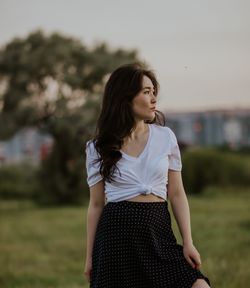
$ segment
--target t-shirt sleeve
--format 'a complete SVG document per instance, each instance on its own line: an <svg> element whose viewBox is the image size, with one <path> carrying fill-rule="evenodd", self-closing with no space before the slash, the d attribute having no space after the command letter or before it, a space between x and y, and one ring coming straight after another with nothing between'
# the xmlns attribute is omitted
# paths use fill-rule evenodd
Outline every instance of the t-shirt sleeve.
<svg viewBox="0 0 250 288"><path fill-rule="evenodd" d="M182 169L182 164L181 155L177 139L175 134L169 127L170 143L170 152L171 152L169 156L169 169L179 171L183 170Z"/></svg>
<svg viewBox="0 0 250 288"><path fill-rule="evenodd" d="M94 144L92 140L88 140L90 141L87 141L85 150L86 154L86 164L87 178L87 182L89 186L90 187L97 183L98 182L103 179L103 178L99 171L100 167L100 162L96 160L99 158L99 157L97 152L94 146Z"/></svg>

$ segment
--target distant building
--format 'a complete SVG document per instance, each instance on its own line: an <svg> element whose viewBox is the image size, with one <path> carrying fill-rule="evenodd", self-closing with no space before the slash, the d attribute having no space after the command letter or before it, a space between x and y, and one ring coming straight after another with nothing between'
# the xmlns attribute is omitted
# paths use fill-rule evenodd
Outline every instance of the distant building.
<svg viewBox="0 0 250 288"><path fill-rule="evenodd" d="M237 149L243 146L250 146L250 109L239 110L216 110L200 112L172 113L166 113L167 124L176 134L179 144L183 146L195 145L198 146L210 146L227 145L233 149ZM35 165L39 165L40 161L48 157L53 145L53 137L47 134L42 134L37 128L31 127L20 129L11 139L4 141L0 141L0 165L23 162L21 161L27 161Z"/></svg>
<svg viewBox="0 0 250 288"><path fill-rule="evenodd" d="M7 164L18 163L24 161L29 162L34 165L38 165L42 159L48 156L51 150L53 143L53 139L50 135L46 134L42 134L38 129L32 127L28 127L22 129L16 133L13 137L6 141L0 141L0 164Z"/></svg>
<svg viewBox="0 0 250 288"><path fill-rule="evenodd" d="M169 127L172 128L178 137L178 140L184 144L189 145L210 146L227 145L234 149L244 146L250 146L250 109L242 109L238 110L216 110L200 112L174 113L166 113L167 122Z"/></svg>

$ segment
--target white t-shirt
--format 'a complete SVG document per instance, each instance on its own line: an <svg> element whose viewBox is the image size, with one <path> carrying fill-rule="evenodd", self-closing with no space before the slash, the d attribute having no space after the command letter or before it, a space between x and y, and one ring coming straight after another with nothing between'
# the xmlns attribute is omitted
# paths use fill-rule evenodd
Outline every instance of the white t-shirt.
<svg viewBox="0 0 250 288"><path fill-rule="evenodd" d="M149 194L151 193L161 197L166 200L167 196L168 169L179 171L182 171L182 165L181 156L176 136L170 128L166 126L160 126L156 124L149 124L149 136L145 147L141 154L137 157L131 156L120 150L122 157L116 164L122 175L116 170L113 176L114 180L110 183L106 181L104 182L106 201L109 202L117 202L131 198L141 194ZM99 173L100 162L94 163L92 162L96 159L100 157L94 146L93 140L89 140L86 144L86 157L87 181L89 188L104 178Z"/></svg>

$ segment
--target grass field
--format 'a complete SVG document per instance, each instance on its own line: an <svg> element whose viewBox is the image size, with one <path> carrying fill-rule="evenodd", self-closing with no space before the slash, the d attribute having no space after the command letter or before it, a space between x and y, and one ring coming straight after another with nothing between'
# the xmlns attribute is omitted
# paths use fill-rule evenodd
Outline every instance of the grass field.
<svg viewBox="0 0 250 288"><path fill-rule="evenodd" d="M2 201L0 205L0 221L1 225L0 244L0 287L23 288L57 287L64 288L84 288L89 286L82 273L84 267L86 226L86 208L38 208L30 202ZM229 191L220 191L216 189L209 189L202 197L188 196L191 214L192 233L194 244L200 253L202 262L201 271L209 277L213 288L233 288L248 287L250 282L250 191L233 190ZM182 243L175 220L171 221L179 243ZM170 207L171 214L173 219L173 215Z"/></svg>

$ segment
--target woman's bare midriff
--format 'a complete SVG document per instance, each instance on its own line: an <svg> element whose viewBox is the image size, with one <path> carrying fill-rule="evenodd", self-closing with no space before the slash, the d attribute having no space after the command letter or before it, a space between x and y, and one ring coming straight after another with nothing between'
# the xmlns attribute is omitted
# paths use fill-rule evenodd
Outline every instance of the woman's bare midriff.
<svg viewBox="0 0 250 288"><path fill-rule="evenodd" d="M149 194L145 195L140 195L127 199L126 200L126 201L141 202L165 202L165 199L162 198L153 194Z"/></svg>

